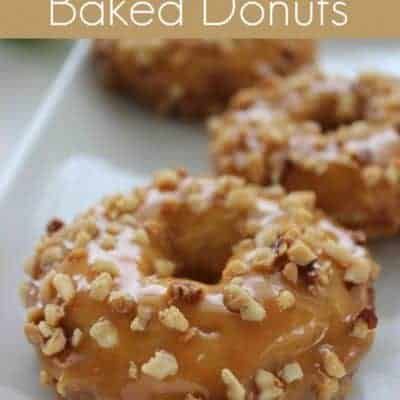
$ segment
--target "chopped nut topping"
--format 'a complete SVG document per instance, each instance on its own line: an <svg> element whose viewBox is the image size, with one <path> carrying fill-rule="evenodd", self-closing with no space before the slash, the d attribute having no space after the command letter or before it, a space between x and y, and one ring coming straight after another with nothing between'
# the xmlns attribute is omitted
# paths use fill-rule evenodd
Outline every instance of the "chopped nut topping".
<svg viewBox="0 0 400 400"><path fill-rule="evenodd" d="M371 265L365 260L360 259L359 262L356 262L347 269L344 278L345 282L350 282L356 284L360 284L368 282L371 272Z"/></svg>
<svg viewBox="0 0 400 400"><path fill-rule="evenodd" d="M26 317L26 321L29 322L37 323L44 318L44 312L42 307L38 307L34 306L33 307L29 307L27 310Z"/></svg>
<svg viewBox="0 0 400 400"><path fill-rule="evenodd" d="M179 182L179 177L178 173L174 170L164 170L159 172L155 175L154 182L155 186L160 190L162 191L167 190L175 190Z"/></svg>
<svg viewBox="0 0 400 400"><path fill-rule="evenodd" d="M96 237L99 231L98 226L97 228L96 218L92 216L89 216L85 221L85 226L84 228L87 233L93 238Z"/></svg>
<svg viewBox="0 0 400 400"><path fill-rule="evenodd" d="M130 213L136 210L139 205L140 201L140 197L135 193L130 193L132 194L122 197L118 202L118 206L120 210L121 213Z"/></svg>
<svg viewBox="0 0 400 400"><path fill-rule="evenodd" d="M65 398L67 397L66 386L65 378L65 374L62 374L59 378L57 383L56 386L56 390L59 395L63 398Z"/></svg>
<svg viewBox="0 0 400 400"><path fill-rule="evenodd" d="M224 291L224 304L230 311L235 312L239 312L242 319L248 321L259 321L263 320L266 316L266 311L258 302L253 299L247 290L236 284L230 284L225 286Z"/></svg>
<svg viewBox="0 0 400 400"><path fill-rule="evenodd" d="M286 264L282 271L283 276L287 279L286 280L294 284L297 284L298 278L298 268L296 264L291 262L287 264Z"/></svg>
<svg viewBox="0 0 400 400"><path fill-rule="evenodd" d="M255 195L253 190L248 188L238 188L230 191L226 199L226 206L229 208L236 208L242 210L247 210L254 206L255 202Z"/></svg>
<svg viewBox="0 0 400 400"><path fill-rule="evenodd" d="M43 336L39 329L37 325L33 323L26 323L24 326L24 332L26 337L31 344L36 345L41 345L43 342Z"/></svg>
<svg viewBox="0 0 400 400"><path fill-rule="evenodd" d="M163 380L169 376L175 375L178 371L178 364L176 358L171 354L163 350L161 350L156 352L154 356L146 363L142 365L141 370L144 374L148 375L158 380Z"/></svg>
<svg viewBox="0 0 400 400"><path fill-rule="evenodd" d="M145 331L146 328L152 317L153 313L153 308L149 306L145 305L139 305L137 311L137 315L132 322L130 327L132 331Z"/></svg>
<svg viewBox="0 0 400 400"><path fill-rule="evenodd" d="M324 243L323 244L323 248L326 254L328 255L341 264L346 267L350 266L354 259L353 255L344 247L338 244L332 240L329 240Z"/></svg>
<svg viewBox="0 0 400 400"><path fill-rule="evenodd" d="M247 264L237 259L228 262L227 267L226 265L225 273L230 275L231 276L243 275L243 274L247 273L249 269Z"/></svg>
<svg viewBox="0 0 400 400"><path fill-rule="evenodd" d="M104 301L109 295L111 291L113 284L113 278L108 272L104 272L99 275L91 282L89 294L91 298L97 301Z"/></svg>
<svg viewBox="0 0 400 400"><path fill-rule="evenodd" d="M51 304L47 304L44 309L44 315L46 323L52 327L56 327L60 324L59 323L64 316L65 315L64 310L63 308L57 305Z"/></svg>
<svg viewBox="0 0 400 400"><path fill-rule="evenodd" d="M366 308L359 314L358 318L363 320L367 323L369 330L376 329L378 323L378 319L376 315L375 310L370 308Z"/></svg>
<svg viewBox="0 0 400 400"><path fill-rule="evenodd" d="M277 298L278 307L283 311L291 308L294 307L296 301L295 297L291 291L287 290L282 290L279 294Z"/></svg>
<svg viewBox="0 0 400 400"><path fill-rule="evenodd" d="M109 349L114 347L118 345L119 339L118 332L114 325L109 321L104 319L100 319L91 327L90 331L90 335L97 343L101 348Z"/></svg>
<svg viewBox="0 0 400 400"><path fill-rule="evenodd" d="M299 191L290 193L283 199L281 203L283 208L290 209L295 209L306 208L307 210L311 210L315 208L316 196L314 192L306 191Z"/></svg>
<svg viewBox="0 0 400 400"><path fill-rule="evenodd" d="M264 229L258 233L255 239L257 247L270 247L275 243L279 236L280 232L280 227L277 225L271 225Z"/></svg>
<svg viewBox="0 0 400 400"><path fill-rule="evenodd" d="M57 292L60 297L67 303L68 303L73 300L74 296L75 298L75 293L76 293L74 284L70 276L65 274L60 273L56 273L52 281L53 285Z"/></svg>
<svg viewBox="0 0 400 400"><path fill-rule="evenodd" d="M47 339L48 338L52 336L53 331L52 327L48 325L45 321L42 321L38 324L38 328L43 337Z"/></svg>
<svg viewBox="0 0 400 400"><path fill-rule="evenodd" d="M101 273L106 272L104 273L108 273L113 277L119 276L119 270L118 268L113 262L105 260L97 260L92 264L92 269L96 272Z"/></svg>
<svg viewBox="0 0 400 400"><path fill-rule="evenodd" d="M368 327L368 325L364 320L360 319L358 319L354 324L352 331L350 335L357 338L361 339L365 339L367 338L370 331Z"/></svg>
<svg viewBox="0 0 400 400"><path fill-rule="evenodd" d="M119 290L115 290L110 293L109 299L108 301L111 306L113 310L119 313L124 314L131 312L135 307L136 304L134 298L130 295L129 294Z"/></svg>
<svg viewBox="0 0 400 400"><path fill-rule="evenodd" d="M176 265L172 262L168 260L164 259L157 259L154 264L154 268L156 273L159 277L169 277L173 275L175 271L176 267Z"/></svg>
<svg viewBox="0 0 400 400"><path fill-rule="evenodd" d="M249 259L249 263L254 267L268 268L272 266L274 262L275 258L275 256L274 252L271 248L267 247L263 247L261 248L257 248L253 251L250 254Z"/></svg>
<svg viewBox="0 0 400 400"><path fill-rule="evenodd" d="M55 355L63 351L65 348L67 342L65 337L64 332L61 328L56 328L53 332L52 336L50 338L42 348L42 350L43 354L50 357Z"/></svg>
<svg viewBox="0 0 400 400"><path fill-rule="evenodd" d="M53 280L56 274L55 270L50 270L47 274L42 280L40 284L39 292L39 296L42 301L46 303L47 302L51 301L55 293L54 294Z"/></svg>
<svg viewBox="0 0 400 400"><path fill-rule="evenodd" d="M148 233L143 229L138 229L133 232L133 234L132 241L137 244L142 246L147 245L150 243L150 239Z"/></svg>
<svg viewBox="0 0 400 400"><path fill-rule="evenodd" d="M201 287L191 283L186 282L178 283L173 283L169 286L168 290L168 294L170 298L172 303L177 303L181 302L189 304L194 304L201 300L204 293Z"/></svg>
<svg viewBox="0 0 400 400"><path fill-rule="evenodd" d="M187 203L190 209L193 213L198 214L205 212L208 209L209 205L209 201L203 196L200 194L194 193L187 196Z"/></svg>
<svg viewBox="0 0 400 400"><path fill-rule="evenodd" d="M72 347L76 348L79 347L79 346L81 342L83 337L83 333L80 329L76 328L73 332L71 339L71 343Z"/></svg>
<svg viewBox="0 0 400 400"><path fill-rule="evenodd" d="M221 372L221 376L222 380L226 386L227 390L227 399L230 400L245 400L245 398L246 392L244 387L238 380L232 372L228 369L223 369Z"/></svg>
<svg viewBox="0 0 400 400"><path fill-rule="evenodd" d="M309 278L312 282L313 285L315 283L323 286L327 286L329 284L332 274L332 264L330 261L326 260L324 261L319 263L315 263L314 266L313 270L309 272L306 276L306 278Z"/></svg>
<svg viewBox="0 0 400 400"><path fill-rule="evenodd" d="M333 400L335 399L337 394L339 393L340 387L339 383L337 379L331 378L323 374L322 379L322 380L316 387L317 400Z"/></svg>
<svg viewBox="0 0 400 400"><path fill-rule="evenodd" d="M47 225L47 226L46 230L48 235L51 235L58 231L64 227L64 222L61 220L57 218L53 218Z"/></svg>
<svg viewBox="0 0 400 400"><path fill-rule="evenodd" d="M44 250L42 254L40 259L42 265L49 265L55 262L62 260L64 253L62 247L58 246L53 246Z"/></svg>
<svg viewBox="0 0 400 400"><path fill-rule="evenodd" d="M83 230L79 232L76 237L75 242L76 247L83 248L87 246L91 239L91 237L89 233Z"/></svg>
<svg viewBox="0 0 400 400"><path fill-rule="evenodd" d="M124 214L120 216L119 221L121 224L126 225L132 228L135 228L137 225L137 221L134 215L130 214Z"/></svg>
<svg viewBox="0 0 400 400"><path fill-rule="evenodd" d="M382 168L378 166L367 166L369 167L365 167L362 171L362 175L365 183L368 187L375 187L384 176L384 172Z"/></svg>
<svg viewBox="0 0 400 400"><path fill-rule="evenodd" d="M311 263L317 259L316 254L303 242L297 239L290 247L288 251L289 260L301 266L305 266Z"/></svg>
<svg viewBox="0 0 400 400"><path fill-rule="evenodd" d="M299 363L296 362L285 365L284 367L280 373L280 377L288 384L289 384L295 381L300 380L304 377L303 372L301 367Z"/></svg>
<svg viewBox="0 0 400 400"><path fill-rule="evenodd" d="M104 250L112 250L115 248L116 244L116 238L109 234L105 234L100 243L100 247Z"/></svg>
<svg viewBox="0 0 400 400"><path fill-rule="evenodd" d="M160 311L159 316L160 322L168 328L178 330L176 331L184 332L188 330L189 324L187 320L183 314L176 306L171 306L166 309Z"/></svg>
<svg viewBox="0 0 400 400"><path fill-rule="evenodd" d="M300 208L292 210L291 209L290 213L295 222L301 225L311 223L313 219L314 218L312 213L304 208Z"/></svg>
<svg viewBox="0 0 400 400"><path fill-rule="evenodd" d="M122 229L121 225L116 222L111 222L107 227L106 229L107 233L114 236L120 233L121 233Z"/></svg>
<svg viewBox="0 0 400 400"><path fill-rule="evenodd" d="M260 392L258 399L261 400L280 400L283 398L284 392L282 383L276 376L269 372L265 370L258 370L255 377L255 382L257 387Z"/></svg>
<svg viewBox="0 0 400 400"><path fill-rule="evenodd" d="M346 375L346 370L344 365L342 362L334 352L328 348L321 348L321 353L325 372L331 377L341 379Z"/></svg>
<svg viewBox="0 0 400 400"><path fill-rule="evenodd" d="M51 384L52 382L52 380L50 376L47 372L48 371L43 370L41 372L40 370L39 381L42 386L47 386Z"/></svg>
<svg viewBox="0 0 400 400"><path fill-rule="evenodd" d="M130 361L129 366L128 375L130 379L135 380L137 379L138 375L138 369L136 363L132 361Z"/></svg>

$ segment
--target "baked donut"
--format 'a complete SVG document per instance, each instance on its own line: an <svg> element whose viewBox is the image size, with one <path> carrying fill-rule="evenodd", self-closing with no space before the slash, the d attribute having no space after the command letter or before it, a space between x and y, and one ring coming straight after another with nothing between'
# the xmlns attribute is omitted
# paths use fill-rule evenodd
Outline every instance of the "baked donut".
<svg viewBox="0 0 400 400"><path fill-rule="evenodd" d="M41 381L56 387L58 394L68 400L140 400L247 399L325 400L342 398L361 359L370 347L377 321L375 315L372 285L379 268L360 244L362 237L338 227L314 208L314 194L307 192L298 192L287 195L278 186L268 189L247 185L238 177L190 178L182 171L164 171L156 175L152 186L108 198L68 225L59 220L52 221L26 268L30 278L21 290L27 307L26 336L36 349L41 361Z"/></svg>
<svg viewBox="0 0 400 400"><path fill-rule="evenodd" d="M386 235L398 232L400 224L400 81L394 78L370 74L363 75L354 80L328 76L316 71L309 71L284 80L275 78L253 89L242 90L232 101L229 109L223 114L210 120L212 158L219 173L239 175L254 183L265 185L278 182L288 190L313 190L317 196L317 205L339 222L352 229L363 230L370 236Z"/></svg>
<svg viewBox="0 0 400 400"><path fill-rule="evenodd" d="M285 75L313 62L315 53L314 42L307 40L271 40L253 39L237 40L217 39L211 40L167 39L155 40L145 44L132 40L99 40L95 42L94 53L95 61L106 83L110 86L133 95L136 100L151 107L160 113L180 115L186 118L200 118L222 110L231 96L239 89L251 86L257 81L273 73Z"/></svg>

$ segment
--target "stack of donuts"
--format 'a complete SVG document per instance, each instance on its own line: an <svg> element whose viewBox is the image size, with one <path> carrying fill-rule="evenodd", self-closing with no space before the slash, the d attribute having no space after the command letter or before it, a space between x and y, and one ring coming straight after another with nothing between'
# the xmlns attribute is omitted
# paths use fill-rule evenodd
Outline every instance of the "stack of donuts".
<svg viewBox="0 0 400 400"><path fill-rule="evenodd" d="M315 45L312 41L278 40L158 40L145 45L125 40L95 42L95 64L107 84L162 113L191 119L207 117L211 156L217 175L192 177L183 169L158 171L149 186L133 188L130 193L110 195L69 223L54 218L25 266L28 278L20 290L27 310L24 332L39 354L41 383L54 387L59 397L68 400L342 400L350 394L352 378L372 344L378 322L374 301L374 283L381 270L365 246L372 238L396 234L400 226L400 81L395 78L368 73L353 79L325 75L314 66Z"/></svg>

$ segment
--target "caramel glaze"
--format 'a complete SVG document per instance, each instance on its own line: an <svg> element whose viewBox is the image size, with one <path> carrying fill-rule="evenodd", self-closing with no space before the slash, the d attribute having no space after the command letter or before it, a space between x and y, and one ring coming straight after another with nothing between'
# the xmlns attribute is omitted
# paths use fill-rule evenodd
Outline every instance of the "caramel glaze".
<svg viewBox="0 0 400 400"><path fill-rule="evenodd" d="M228 111L220 117L213 118L209 124L212 135L211 152L218 172L239 175L252 182L260 184L280 183L288 190L311 190L317 193L317 204L335 219L351 229L363 229L370 237L397 233L400 226L400 136L398 126L400 119L400 82L394 78L375 75L363 75L353 81L335 77L327 77L316 71L301 73L287 80L270 80L260 87L243 91L234 98Z"/></svg>
<svg viewBox="0 0 400 400"><path fill-rule="evenodd" d="M178 172L174 187L166 187L162 182L133 193L140 202L132 212L120 212L121 196L107 199L71 224L43 238L30 265L31 277L25 291L25 299L30 313L29 322L37 325L43 318L43 307L50 303L63 305L66 314L60 323L68 341L64 349L51 357L42 354L43 340L36 345L43 369L57 386L59 394L69 400L171 400L184 399L189 393L200 399L231 399L221 378L221 369L230 369L246 390L247 399L257 398L259 392L254 382L255 373L261 368L276 374L288 363L298 362L303 370L303 379L284 385L284 400L341 399L346 385L372 343L374 324L368 321L368 330L363 338L352 336L351 331L361 315L373 314L372 280L376 277L377 267L363 247L355 243L354 235L336 226L313 208L312 193L297 193L287 196L278 187L268 190L245 185L240 179L224 177L213 179L185 177L184 172ZM89 286L98 273L93 270L93 263L98 259L111 261L119 270L113 286L134 298L135 307L127 312L116 312L107 300L97 301L89 296ZM267 312L262 321L243 320L239 314L228 309L224 300L224 287L238 277L238 281ZM321 393L322 378L326 375L321 357L322 345L329 345L346 367L346 376L338 380L340 390L330 395ZM296 239L308 241L316 256L312 263L303 267L298 266L299 276L297 281L288 281L281 272L288 261L288 249ZM174 376L159 380L140 372L140 367L150 359L158 349L175 355L179 368ZM53 286L45 301L39 290L52 270L72 276L76 292L72 300L64 303ZM102 348L90 335L90 329L99 318L109 320L118 332L118 344L111 348ZM172 304L179 308L191 327L184 333L163 326L156 313ZM154 313L144 332L133 332L129 326L137 312L137 305L152 305ZM276 230L280 232L268 246L273 262L255 258L256 252L265 247L260 245L259 233ZM203 294L190 300L171 297L171 284L193 285ZM370 270L362 283L345 282L346 271L356 262L360 262ZM171 260L176 267L173 276L161 277L154 272L154 261L161 258ZM295 306L284 311L278 306L277 297L284 288L295 295ZM350 261L327 254L321 246L330 240L336 243ZM106 250L102 244L107 231L116 224L120 227L114 235L116 247ZM91 220L92 238L83 246L76 245L74 240L88 225ZM145 228L149 240L139 244L131 240L138 228ZM55 247L62 249L63 256L55 261L45 257L46 250ZM84 333L78 347L71 347L70 340L77 327ZM319 270L329 260L329 280L321 284ZM240 274L231 267L233 260L240 260L249 268ZM128 373L130 361L134 361L139 369L137 379L130 379Z"/></svg>
<svg viewBox="0 0 400 400"><path fill-rule="evenodd" d="M271 74L288 75L303 66L314 63L315 47L313 40L262 40L258 39L234 40L227 39L209 40L174 40L155 40L146 44L133 40L98 40L95 45L94 54L96 64L104 75L106 83L133 96L138 102L148 105L160 113L174 114L189 118L201 118L224 109L230 97L238 90L252 85Z"/></svg>

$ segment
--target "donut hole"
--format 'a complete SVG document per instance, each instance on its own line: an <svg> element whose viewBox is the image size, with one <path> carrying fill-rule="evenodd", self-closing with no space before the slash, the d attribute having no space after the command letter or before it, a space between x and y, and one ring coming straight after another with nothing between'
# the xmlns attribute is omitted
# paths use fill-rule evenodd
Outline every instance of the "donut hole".
<svg viewBox="0 0 400 400"><path fill-rule="evenodd" d="M207 212L200 215L189 214L184 211L179 215L172 218L168 231L169 252L177 267L174 277L191 280L207 284L216 284L220 282L226 264L232 253L232 249L235 244L242 239L242 235L238 226L238 217L237 213L222 209L222 207L209 210Z"/></svg>

